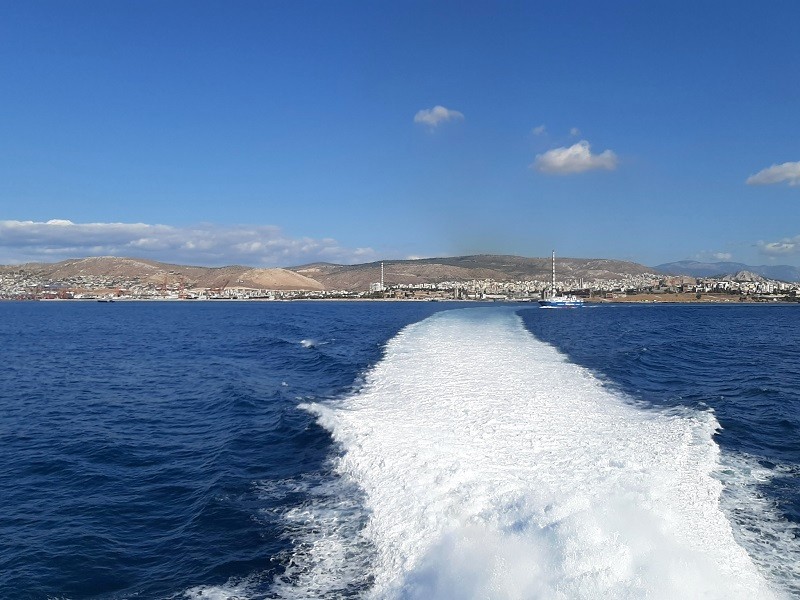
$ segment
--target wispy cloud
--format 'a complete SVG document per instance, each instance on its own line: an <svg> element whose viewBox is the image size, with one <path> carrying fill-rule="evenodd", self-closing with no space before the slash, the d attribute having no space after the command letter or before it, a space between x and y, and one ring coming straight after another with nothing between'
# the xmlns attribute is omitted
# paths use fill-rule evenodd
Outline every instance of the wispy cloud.
<svg viewBox="0 0 800 600"><path fill-rule="evenodd" d="M430 109L424 109L417 112L414 118L414 122L424 124L432 128L434 128L445 122L464 119L464 115L458 111L449 109L440 105L438 105Z"/></svg>
<svg viewBox="0 0 800 600"><path fill-rule="evenodd" d="M705 262L712 261L730 261L733 257L732 252L722 251L703 250L690 257L694 260Z"/></svg>
<svg viewBox="0 0 800 600"><path fill-rule="evenodd" d="M430 256L426 255L421 255L413 254L411 255L407 255L404 260L420 260L428 258L432 258Z"/></svg>
<svg viewBox="0 0 800 600"><path fill-rule="evenodd" d="M776 241L771 242L759 241L756 245L761 253L769 257L784 256L800 253L800 235L790 238L786 238Z"/></svg>
<svg viewBox="0 0 800 600"><path fill-rule="evenodd" d="M788 162L778 165L776 164L762 170L748 178L745 182L750 185L763 185L776 184L785 182L792 186L800 185L800 161L796 162Z"/></svg>
<svg viewBox="0 0 800 600"><path fill-rule="evenodd" d="M580 135L580 130L576 127L572 127L570 130L570 135L576 137Z"/></svg>
<svg viewBox="0 0 800 600"><path fill-rule="evenodd" d="M539 136L545 134L547 130L546 131L546 126L543 124L533 128L532 131L533 135Z"/></svg>
<svg viewBox="0 0 800 600"><path fill-rule="evenodd" d="M0 220L0 263L13 263L43 261L48 262L78 257L107 255L130 256L173 262L207 265L243 264L257 266L288 266L317 261L352 263L373 260L377 254L370 248L345 248L333 239L293 238L286 235L276 226L229 226L208 224L186 227L139 223L74 223L68 220L52 220L45 222Z"/></svg>
<svg viewBox="0 0 800 600"><path fill-rule="evenodd" d="M543 173L562 175L579 173L596 169L614 170L618 162L616 154L609 149L599 154L592 154L589 142L584 139L569 147L555 148L537 156L531 167Z"/></svg>

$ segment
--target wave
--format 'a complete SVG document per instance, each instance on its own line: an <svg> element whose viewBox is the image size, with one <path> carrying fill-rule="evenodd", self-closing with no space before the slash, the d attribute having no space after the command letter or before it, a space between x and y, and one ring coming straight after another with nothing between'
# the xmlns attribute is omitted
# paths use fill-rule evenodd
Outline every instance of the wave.
<svg viewBox="0 0 800 600"><path fill-rule="evenodd" d="M342 576L315 552L348 557L348 563L369 572L370 590L347 594L338 586L334 597L358 595L374 598L676 598L771 598L777 595L735 537L720 504L723 485L714 475L720 467L720 452L712 437L719 426L711 412L675 409L665 412L639 406L528 333L513 310L491 308L448 311L406 328L387 345L384 359L370 371L360 391L338 401L305 405L340 444L341 454L336 460L336 474L362 491L358 534L329 518L323 526L311 519L302 547L290 562L321 590L320 580ZM303 584L293 588L283 579L278 597L304 597ZM353 516L340 520L352 527ZM355 535L365 542L352 544Z"/></svg>

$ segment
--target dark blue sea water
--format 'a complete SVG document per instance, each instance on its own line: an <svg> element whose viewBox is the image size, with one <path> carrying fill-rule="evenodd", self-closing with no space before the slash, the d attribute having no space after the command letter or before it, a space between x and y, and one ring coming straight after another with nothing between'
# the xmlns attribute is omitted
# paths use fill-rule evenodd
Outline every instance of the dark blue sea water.
<svg viewBox="0 0 800 600"><path fill-rule="evenodd" d="M29 302L0 303L0 598L41 599L392 597L470 597L430 576L456 522L489 528L509 546L536 537L535 553L523 544L512 560L545 562L538 532L545 531L558 553L600 536L620 500L606 506L599 490L623 490L623 514L656 513L658 535L650 534L646 518L611 527L629 544L598 542L591 569L565 559L548 568L549 588L510 588L515 571L474 584L487 597L554 597L552 589L579 590L568 597L596 597L597 590L632 598L658 586L662 566L690 555L654 551L664 540L705 552L677 522L670 488L699 499L694 514L716 547L724 547L725 577L743 574L742 596L762 577L774 594L798 595L800 427L800 306L603 306L570 311L545 311L523 305L474 308L466 304L354 302L130 303ZM566 400L541 406L548 423L580 424L570 439L617 448L602 463L611 475L586 493L582 471L589 459L566 442L551 445L533 406L543 395L522 379L539 358L546 362L532 379ZM637 461L624 439L652 435L652 447L681 446L674 465L659 458ZM583 423L579 413L610 404L609 423L625 422L625 435L607 429L605 407ZM567 414L567 399L591 398L589 405ZM492 544L482 541L453 551L458 558ZM531 463L540 460L565 470L559 478ZM463 563L464 573L492 560L484 556ZM542 525L555 506L569 517ZM385 398L394 404L384 413L369 412ZM388 516L380 508L410 493ZM411 424L392 451L392 434ZM448 553L447 569L461 564ZM491 492L481 483L495 477Z"/></svg>

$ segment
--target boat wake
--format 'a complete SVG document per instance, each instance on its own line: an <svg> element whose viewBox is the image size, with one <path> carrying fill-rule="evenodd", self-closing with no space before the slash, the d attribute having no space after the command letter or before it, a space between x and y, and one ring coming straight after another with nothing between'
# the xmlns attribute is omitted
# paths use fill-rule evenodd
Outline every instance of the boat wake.
<svg viewBox="0 0 800 600"><path fill-rule="evenodd" d="M720 505L722 485L713 475L719 464L719 450L712 437L718 425L711 412L647 410L603 386L589 371L568 362L564 355L530 335L512 310L490 308L448 311L406 328L387 345L385 358L370 371L362 390L336 402L305 405L333 435L343 451L336 462L337 474L363 491L363 555L351 555L349 562L369 571L371 587L355 594L373 598L678 598L770 598L776 595L734 536ZM347 544L333 529L316 528L320 551L331 552L331 539ZM309 545L293 561L325 564ZM301 597L304 591L282 585L280 597ZM316 577L339 577L335 570Z"/></svg>

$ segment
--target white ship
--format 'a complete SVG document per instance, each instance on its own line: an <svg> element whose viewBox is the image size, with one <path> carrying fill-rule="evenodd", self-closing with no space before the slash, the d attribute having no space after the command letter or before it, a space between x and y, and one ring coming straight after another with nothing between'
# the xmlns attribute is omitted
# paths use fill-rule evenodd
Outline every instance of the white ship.
<svg viewBox="0 0 800 600"><path fill-rule="evenodd" d="M555 253L553 250L552 257L552 276L551 285L548 296L544 296L539 302L540 308L571 308L582 307L584 304L583 299L577 297L573 295L556 295L555 274Z"/></svg>

